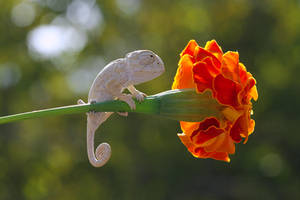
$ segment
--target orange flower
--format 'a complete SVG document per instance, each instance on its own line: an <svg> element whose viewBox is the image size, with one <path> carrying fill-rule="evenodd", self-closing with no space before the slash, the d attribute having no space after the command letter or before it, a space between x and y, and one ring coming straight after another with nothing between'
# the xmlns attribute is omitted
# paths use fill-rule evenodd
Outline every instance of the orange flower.
<svg viewBox="0 0 300 200"><path fill-rule="evenodd" d="M215 116L207 116L207 118L199 122L187 122L181 121L180 123L183 133L178 135L182 142L195 157L202 158L210 158L230 162L229 154L235 154L235 143L240 143L244 137L244 143L246 143L249 135L254 131L255 122L250 117L252 110L252 106L251 99L257 100L258 96L257 90L255 85L256 81L249 72L247 72L245 66L239 62L239 53L230 51L224 54L221 48L215 40L207 42L205 48L199 47L195 40L191 40L186 47L180 54L179 66L171 89L196 88L197 93L202 93L207 90L211 91L213 96L224 109L220 110L223 117L219 118Z"/></svg>

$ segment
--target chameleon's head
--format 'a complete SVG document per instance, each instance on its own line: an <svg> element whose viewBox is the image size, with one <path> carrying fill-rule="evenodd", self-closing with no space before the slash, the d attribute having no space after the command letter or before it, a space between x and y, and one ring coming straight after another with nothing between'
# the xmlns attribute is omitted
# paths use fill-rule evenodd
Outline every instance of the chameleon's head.
<svg viewBox="0 0 300 200"><path fill-rule="evenodd" d="M128 71L131 72L131 76L133 84L137 84L151 80L159 76L165 71L164 66L164 64L160 57L151 51L149 50L138 50L127 54L125 58L126 58Z"/></svg>

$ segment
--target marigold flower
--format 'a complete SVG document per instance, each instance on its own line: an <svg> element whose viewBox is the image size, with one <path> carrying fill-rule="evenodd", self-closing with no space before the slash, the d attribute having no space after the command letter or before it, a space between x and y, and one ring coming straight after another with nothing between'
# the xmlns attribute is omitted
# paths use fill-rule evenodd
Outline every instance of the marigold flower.
<svg viewBox="0 0 300 200"><path fill-rule="evenodd" d="M178 135L182 142L193 155L198 158L212 158L217 160L230 161L229 154L235 154L235 143L240 143L244 137L244 143L246 143L249 135L254 131L255 122L250 117L252 110L252 106L251 99L257 100L258 96L257 90L255 84L257 83L250 73L246 71L246 67L239 61L239 56L238 52L229 51L224 54L221 48L215 40L207 42L205 48L200 47L195 40L191 40L180 55L179 66L173 82L172 89L176 89L195 88L199 94L209 91L218 103L223 106L220 110L222 117L212 115L207 117L199 122L192 122L180 121L181 129L184 132Z"/></svg>

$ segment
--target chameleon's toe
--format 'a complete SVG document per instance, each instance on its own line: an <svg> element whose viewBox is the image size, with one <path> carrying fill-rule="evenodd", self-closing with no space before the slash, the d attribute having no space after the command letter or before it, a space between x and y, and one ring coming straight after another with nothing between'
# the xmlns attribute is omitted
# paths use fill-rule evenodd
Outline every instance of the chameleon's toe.
<svg viewBox="0 0 300 200"><path fill-rule="evenodd" d="M118 99L127 103L132 110L135 110L136 108L136 106L134 100L132 99L132 95L128 94L121 94L118 98Z"/></svg>
<svg viewBox="0 0 300 200"><path fill-rule="evenodd" d="M129 106L131 109L131 110L135 110L136 109L136 105L133 99L131 98L130 98L126 101L125 101Z"/></svg>
<svg viewBox="0 0 300 200"><path fill-rule="evenodd" d="M144 93L140 92L136 94L135 97L139 102L143 101L144 99L144 97L148 96Z"/></svg>

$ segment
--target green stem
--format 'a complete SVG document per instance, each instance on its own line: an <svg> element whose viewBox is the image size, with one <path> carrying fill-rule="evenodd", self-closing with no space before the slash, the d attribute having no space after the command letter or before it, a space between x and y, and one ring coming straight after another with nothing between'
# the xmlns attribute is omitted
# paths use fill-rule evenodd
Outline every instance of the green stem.
<svg viewBox="0 0 300 200"><path fill-rule="evenodd" d="M10 123L21 120L52 116L71 114L85 113L90 111L113 112L133 112L151 114L155 114L159 112L159 99L150 96L145 98L143 102L139 102L135 100L136 106L136 110L131 110L129 106L124 102L116 100L114 101L107 101L93 104L89 104L73 105L46 109L28 112L11 115L5 116L0 117L0 124Z"/></svg>
<svg viewBox="0 0 300 200"><path fill-rule="evenodd" d="M209 116L213 116L221 119L223 116L221 111L224 109L224 106L219 104L212 96L211 92L207 91L201 94L197 93L192 89L183 89L181 90L171 90L147 97L141 102L135 100L136 108L135 110L131 110L127 103L118 100L108 101L92 104L85 104L66 106L47 109L0 117L0 124L4 124L21 120L60 115L84 113L92 111L101 112L132 112L156 115L180 121L186 121L195 122L200 121Z"/></svg>

